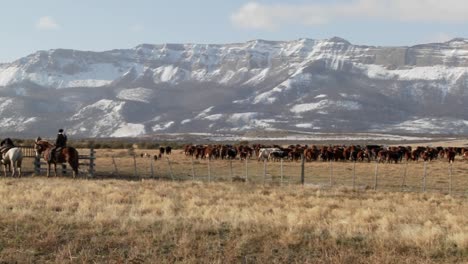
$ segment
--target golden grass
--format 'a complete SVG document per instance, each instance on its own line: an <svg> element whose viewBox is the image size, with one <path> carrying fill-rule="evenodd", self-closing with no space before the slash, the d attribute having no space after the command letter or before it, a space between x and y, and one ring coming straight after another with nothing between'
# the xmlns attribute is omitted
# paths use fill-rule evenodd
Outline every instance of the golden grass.
<svg viewBox="0 0 468 264"><path fill-rule="evenodd" d="M68 263L265 263L468 263L468 207L466 197L452 196L437 193L427 194L364 191L354 192L344 188L325 190L310 186L265 186L242 183L177 182L150 180L139 181L109 180L73 180L65 178L2 179L0 186L1 201L0 206L0 258L1 262L38 263L45 262Z"/></svg>

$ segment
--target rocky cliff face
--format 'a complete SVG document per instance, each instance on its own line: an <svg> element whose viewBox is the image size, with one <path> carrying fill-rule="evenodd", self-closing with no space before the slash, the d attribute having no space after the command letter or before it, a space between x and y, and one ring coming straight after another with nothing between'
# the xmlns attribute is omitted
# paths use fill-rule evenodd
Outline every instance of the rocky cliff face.
<svg viewBox="0 0 468 264"><path fill-rule="evenodd" d="M138 136L156 133L177 132L199 132L216 133L243 132L251 130L287 130L341 132L365 131L464 134L468 133L468 40L457 39L444 43L427 44L410 47L378 47L353 45L339 37L326 40L303 39L287 42L277 42L258 40L238 44L212 45L187 44L141 45L129 50L114 50L103 52L88 52L72 50L60 50L40 51L8 64L0 64L0 133L27 136L55 133L57 127L65 127L69 134L86 137Z"/></svg>

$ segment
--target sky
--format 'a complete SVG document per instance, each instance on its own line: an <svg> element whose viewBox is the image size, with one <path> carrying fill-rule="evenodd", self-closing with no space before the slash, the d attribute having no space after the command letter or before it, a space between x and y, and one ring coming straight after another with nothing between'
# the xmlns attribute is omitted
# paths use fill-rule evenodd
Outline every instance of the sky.
<svg viewBox="0 0 468 264"><path fill-rule="evenodd" d="M10 62L37 51L61 48L97 51L132 48L143 43L157 44L166 43L237 43L255 39L278 40L293 40L302 38L325 39L337 36L356 44L382 46L405 46L433 42L443 42L456 37L468 37L468 1L463 0L294 0L129 0L17 0L13 1L2 1L0 20L0 63Z"/></svg>

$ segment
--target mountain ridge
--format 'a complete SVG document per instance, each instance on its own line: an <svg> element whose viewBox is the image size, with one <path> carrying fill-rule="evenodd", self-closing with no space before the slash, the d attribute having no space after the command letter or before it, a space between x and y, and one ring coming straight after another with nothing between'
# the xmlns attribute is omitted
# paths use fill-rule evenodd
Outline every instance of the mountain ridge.
<svg viewBox="0 0 468 264"><path fill-rule="evenodd" d="M140 44L131 49L116 49L99 52L58 49L36 52L11 63L0 64L0 108L0 133L17 133L31 136L33 131L44 133L56 127L66 127L70 134L83 137L138 136L164 132L183 132L240 133L254 129L275 130L300 129L306 131L337 132L368 131L457 134L466 134L468 125L468 40L459 38L442 43L433 43L404 47L386 47L354 45L338 36L325 40L301 39L290 41L253 40L243 43L221 44ZM9 110L13 105L17 108L14 114ZM444 124L443 129L436 124Z"/></svg>

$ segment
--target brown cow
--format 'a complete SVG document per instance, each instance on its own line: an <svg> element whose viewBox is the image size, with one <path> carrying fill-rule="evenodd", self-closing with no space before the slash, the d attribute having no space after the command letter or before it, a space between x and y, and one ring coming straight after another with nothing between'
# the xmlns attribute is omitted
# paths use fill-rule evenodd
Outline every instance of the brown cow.
<svg viewBox="0 0 468 264"><path fill-rule="evenodd" d="M447 157L449 163L453 163L455 161L456 151L455 152L452 148L448 148L445 152L445 154Z"/></svg>

